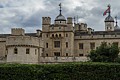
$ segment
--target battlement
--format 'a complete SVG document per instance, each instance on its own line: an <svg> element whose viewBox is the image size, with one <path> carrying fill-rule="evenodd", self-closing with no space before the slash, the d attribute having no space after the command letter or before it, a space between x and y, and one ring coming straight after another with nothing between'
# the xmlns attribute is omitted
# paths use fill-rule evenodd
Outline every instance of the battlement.
<svg viewBox="0 0 120 80"><path fill-rule="evenodd" d="M7 37L6 41L6 45L33 45L38 46L39 44L39 39L37 37L25 36L11 36Z"/></svg>
<svg viewBox="0 0 120 80"><path fill-rule="evenodd" d="M78 30L83 31L87 31L87 24L85 23L78 23L76 24L75 25L75 30L77 31Z"/></svg>
<svg viewBox="0 0 120 80"><path fill-rule="evenodd" d="M72 24L72 17L68 17L67 20L67 24Z"/></svg>
<svg viewBox="0 0 120 80"><path fill-rule="evenodd" d="M45 25L50 25L51 23L51 18L49 17L42 17L42 24Z"/></svg>
<svg viewBox="0 0 120 80"><path fill-rule="evenodd" d="M14 35L25 35L25 30L21 28L12 28L11 30L11 34Z"/></svg>

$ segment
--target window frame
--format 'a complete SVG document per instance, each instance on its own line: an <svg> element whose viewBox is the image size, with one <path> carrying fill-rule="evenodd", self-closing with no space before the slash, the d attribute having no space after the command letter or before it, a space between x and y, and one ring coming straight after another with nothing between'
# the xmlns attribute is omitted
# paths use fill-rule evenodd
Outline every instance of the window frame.
<svg viewBox="0 0 120 80"><path fill-rule="evenodd" d="M79 43L79 49L84 49L84 44L83 43Z"/></svg>
<svg viewBox="0 0 120 80"><path fill-rule="evenodd" d="M14 50L14 54L18 54L18 48L15 47Z"/></svg>
<svg viewBox="0 0 120 80"><path fill-rule="evenodd" d="M54 41L54 48L60 48L60 41Z"/></svg>
<svg viewBox="0 0 120 80"><path fill-rule="evenodd" d="M26 54L30 54L30 48L26 48Z"/></svg>

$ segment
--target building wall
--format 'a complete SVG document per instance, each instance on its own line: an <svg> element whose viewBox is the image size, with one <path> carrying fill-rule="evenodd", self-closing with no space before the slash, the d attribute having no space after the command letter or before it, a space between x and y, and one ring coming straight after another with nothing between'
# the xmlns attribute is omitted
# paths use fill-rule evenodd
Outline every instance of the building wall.
<svg viewBox="0 0 120 80"><path fill-rule="evenodd" d="M8 52L7 57L7 62L11 62L24 63L38 63L40 57L43 52L42 51L42 47L43 43L42 45L42 39L40 37L36 37L28 36L16 35L18 36L11 36L7 37L6 42L6 46L8 51L6 52ZM17 54L14 53L14 49L17 48L18 49L17 53L18 52ZM29 49L30 50L29 54L26 54L26 49Z"/></svg>
<svg viewBox="0 0 120 80"><path fill-rule="evenodd" d="M95 43L95 49L100 46L102 42L105 42L109 45L115 42L118 42L118 47L120 47L120 38L116 39L115 38L111 39L104 39L100 38L102 39L75 39L75 45L74 43L75 51L74 49L75 53L74 51L75 55L75 56L79 56L79 54L83 54L83 56L87 56L90 52L92 49L90 47L90 43ZM83 49L79 49L79 43L83 43Z"/></svg>
<svg viewBox="0 0 120 80"><path fill-rule="evenodd" d="M9 52L7 58L7 62L11 62L20 63L38 63L38 48L24 47L16 47L18 49L18 53L16 54L14 53L14 49L15 47L10 47L9 46L8 51ZM28 54L26 54L26 48L29 48L30 49L30 53ZM36 49L36 54L35 52Z"/></svg>
<svg viewBox="0 0 120 80"><path fill-rule="evenodd" d="M60 52L60 56L66 56L67 53L69 57L70 56L73 56L74 54L74 38L73 27L70 23L69 25L66 23L62 24L61 22L60 24L56 24L50 25L49 30L48 29L43 31L42 34L42 38L44 41L44 49L43 56L47 56L52 57L50 56L55 56L54 53L56 52ZM60 41L60 47L59 48L55 48L54 45L54 41ZM68 48L66 48L66 41L68 44ZM48 48L47 49L46 44L48 44ZM43 27L46 25L42 25Z"/></svg>
<svg viewBox="0 0 120 80"><path fill-rule="evenodd" d="M6 56L7 55L6 52L6 38L0 38L0 58L2 58Z"/></svg>

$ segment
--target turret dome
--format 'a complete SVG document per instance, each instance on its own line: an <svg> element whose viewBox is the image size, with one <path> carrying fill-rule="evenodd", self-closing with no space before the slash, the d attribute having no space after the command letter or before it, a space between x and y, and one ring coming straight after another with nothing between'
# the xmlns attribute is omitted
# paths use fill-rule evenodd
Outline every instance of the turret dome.
<svg viewBox="0 0 120 80"><path fill-rule="evenodd" d="M59 15L55 18L55 21L66 21L65 17L62 15L61 10L62 12L61 7L61 3L58 5L60 6L60 10L58 11L60 11Z"/></svg>
<svg viewBox="0 0 120 80"><path fill-rule="evenodd" d="M114 19L110 16L112 15L108 15L105 19L105 22L114 22Z"/></svg>
<svg viewBox="0 0 120 80"><path fill-rule="evenodd" d="M59 14L55 19L55 21L66 21L65 17L61 14Z"/></svg>

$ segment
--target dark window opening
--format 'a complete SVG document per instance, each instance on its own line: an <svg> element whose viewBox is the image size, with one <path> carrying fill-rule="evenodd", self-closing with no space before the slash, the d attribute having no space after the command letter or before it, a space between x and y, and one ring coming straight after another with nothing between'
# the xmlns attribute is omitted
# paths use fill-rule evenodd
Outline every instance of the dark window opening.
<svg viewBox="0 0 120 80"><path fill-rule="evenodd" d="M60 52L54 52L54 56L60 56Z"/></svg>
<svg viewBox="0 0 120 80"><path fill-rule="evenodd" d="M46 48L48 48L48 43L46 43Z"/></svg>
<svg viewBox="0 0 120 80"><path fill-rule="evenodd" d="M83 45L84 47L83 43L79 43L79 49L83 49Z"/></svg>
<svg viewBox="0 0 120 80"><path fill-rule="evenodd" d="M59 48L60 46L60 41L54 41L54 46L55 48Z"/></svg>
<svg viewBox="0 0 120 80"><path fill-rule="evenodd" d="M68 48L68 42L66 42L66 48Z"/></svg>
<svg viewBox="0 0 120 80"><path fill-rule="evenodd" d="M54 34L52 34L52 37L54 37Z"/></svg>
<svg viewBox="0 0 120 80"><path fill-rule="evenodd" d="M83 56L83 54L79 54L79 56Z"/></svg>
<svg viewBox="0 0 120 80"><path fill-rule="evenodd" d="M26 54L29 54L30 53L30 49L28 49L30 48L26 49Z"/></svg>
<svg viewBox="0 0 120 80"><path fill-rule="evenodd" d="M68 56L68 53L66 53L66 56Z"/></svg>
<svg viewBox="0 0 120 80"><path fill-rule="evenodd" d="M57 33L56 36L57 37L58 37Z"/></svg>
<svg viewBox="0 0 120 80"><path fill-rule="evenodd" d="M14 48L14 54L18 54L18 49L16 48Z"/></svg>
<svg viewBox="0 0 120 80"><path fill-rule="evenodd" d="M61 37L61 34L59 34L59 37Z"/></svg>
<svg viewBox="0 0 120 80"><path fill-rule="evenodd" d="M45 55L48 57L48 54Z"/></svg>

